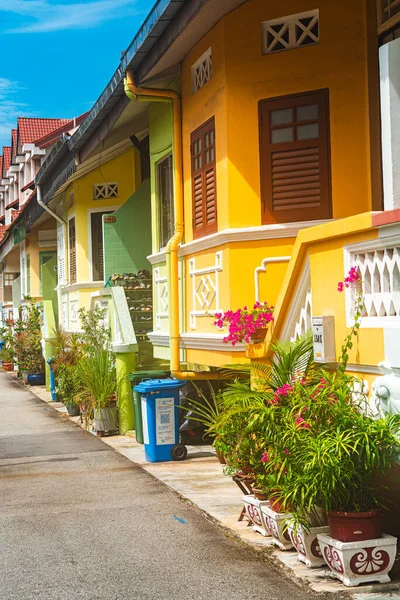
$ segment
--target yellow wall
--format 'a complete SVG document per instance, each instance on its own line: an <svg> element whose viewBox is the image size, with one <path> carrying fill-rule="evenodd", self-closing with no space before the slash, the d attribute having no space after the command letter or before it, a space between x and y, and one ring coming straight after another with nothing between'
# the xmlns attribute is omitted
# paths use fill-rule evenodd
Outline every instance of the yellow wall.
<svg viewBox="0 0 400 600"><path fill-rule="evenodd" d="M90 215L89 211L107 210L119 207L136 191L137 183L135 173L140 173L140 159L136 150L132 148L94 169L89 173L72 182L66 191L66 202L68 202L70 192L74 192L74 206L67 211L67 219L75 214L77 263L77 282L87 282L92 281L89 246ZM119 194L118 198L112 198L101 200L93 200L93 185L105 182L118 182Z"/></svg>
<svg viewBox="0 0 400 600"><path fill-rule="evenodd" d="M344 260L343 245L353 244L376 237L376 230L368 234L361 234L348 237L344 240L340 238L310 246L310 258L311 280L313 314L320 316L334 316L335 322L336 355L340 356L341 346L350 331L346 324L345 301L345 293L337 292L337 283L344 279ZM362 327L358 335L353 341L354 345L349 354L349 363L363 364L376 366L379 362L385 359L383 329L379 328L366 328Z"/></svg>
<svg viewBox="0 0 400 600"><path fill-rule="evenodd" d="M56 251L56 245L43 248L38 248L38 232L45 230L54 230L54 240L56 237L56 223L54 219L50 219L50 220L40 225L40 227L33 229L28 233L25 242L26 251L25 249L26 257L30 254L30 295L37 299L41 298L41 287L40 283L41 279L40 266L40 252L45 252Z"/></svg>
<svg viewBox="0 0 400 600"><path fill-rule="evenodd" d="M88 173L73 181L68 187L65 194L67 220L75 215L76 241L77 278L76 284L68 285L63 289L62 299L63 313L68 312L68 330L80 330L80 325L79 319L76 315L79 308L90 308L91 295L99 290L99 285L88 286L92 281L89 241L90 237L90 211L104 211L117 209L135 192L140 183L140 156L133 147L93 169ZM93 200L93 185L108 182L118 182L118 198L110 198L102 200ZM74 204L71 208L67 208L71 191L74 195ZM66 273L69 280L69 254L67 250Z"/></svg>
<svg viewBox="0 0 400 600"><path fill-rule="evenodd" d="M372 39L367 39L366 0L340 0L320 5L320 44L312 46L268 55L261 55L261 22L313 9L316 5L310 0L291 0L282 5L281 0L250 0L226 16L194 47L184 60L182 66L183 132L185 195L185 224L192 224L190 169L190 133L215 114L216 139L218 229L261 225L259 146L258 103L262 99L326 88L330 90L330 122L333 216L337 218L369 210L380 201L372 196L371 178L377 179L375 171L379 168L379 156L371 167L371 156L378 152L370 146L369 119L380 121L376 103L377 77L374 64L368 71L367 54L376 43L373 27L367 29ZM213 76L199 91L191 95L191 66L210 46L212 50ZM186 242L192 239L192 225L186 227L185 236ZM374 189L379 189L375 182Z"/></svg>

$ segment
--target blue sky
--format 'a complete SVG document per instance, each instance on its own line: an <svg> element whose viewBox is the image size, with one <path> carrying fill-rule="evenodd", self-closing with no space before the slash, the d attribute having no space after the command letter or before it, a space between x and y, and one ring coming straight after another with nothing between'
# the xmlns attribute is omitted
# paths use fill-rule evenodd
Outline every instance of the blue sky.
<svg viewBox="0 0 400 600"><path fill-rule="evenodd" d="M90 109L107 83L118 65L121 53L129 44L153 5L155 0L0 0L0 146L10 145L10 128L15 127L17 116L65 118L76 116Z"/></svg>

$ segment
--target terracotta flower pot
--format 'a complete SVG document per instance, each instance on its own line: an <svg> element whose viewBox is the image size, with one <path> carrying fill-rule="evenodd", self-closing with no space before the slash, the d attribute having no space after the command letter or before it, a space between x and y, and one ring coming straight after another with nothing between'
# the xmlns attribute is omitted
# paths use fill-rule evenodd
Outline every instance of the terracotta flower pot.
<svg viewBox="0 0 400 600"><path fill-rule="evenodd" d="M261 500L259 501L264 501L268 500L268 494L257 488L254 488L253 486L253 491L256 499Z"/></svg>
<svg viewBox="0 0 400 600"><path fill-rule="evenodd" d="M14 369L14 363L2 362L3 369L6 371L13 371Z"/></svg>
<svg viewBox="0 0 400 600"><path fill-rule="evenodd" d="M292 507L284 507L282 501L276 493L276 490L271 490L269 500L269 505L272 511L276 512L277 513L285 513L290 512L291 508Z"/></svg>
<svg viewBox="0 0 400 600"><path fill-rule="evenodd" d="M328 515L328 520L330 536L336 540L344 542L352 542L380 538L382 535L381 516L377 510L365 512L345 512L331 511Z"/></svg>
<svg viewBox="0 0 400 600"><path fill-rule="evenodd" d="M224 456L220 451L216 450L216 454L218 459L221 464L226 464L226 461Z"/></svg>
<svg viewBox="0 0 400 600"><path fill-rule="evenodd" d="M251 337L251 343L258 343L263 342L266 336L268 329L269 328L260 328L255 331L250 337Z"/></svg>

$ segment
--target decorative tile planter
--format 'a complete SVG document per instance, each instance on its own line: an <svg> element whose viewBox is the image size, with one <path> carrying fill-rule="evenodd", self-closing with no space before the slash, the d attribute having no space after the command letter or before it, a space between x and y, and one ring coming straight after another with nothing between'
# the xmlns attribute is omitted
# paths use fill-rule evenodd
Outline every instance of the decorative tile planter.
<svg viewBox="0 0 400 600"><path fill-rule="evenodd" d="M270 536L271 534L266 524L265 516L262 511L262 507L268 505L268 500L263 501L256 499L254 495L244 495L243 497L244 505L246 513L250 520L253 525L253 530L260 533L265 536Z"/></svg>
<svg viewBox="0 0 400 600"><path fill-rule="evenodd" d="M334 539L328 535L319 534L318 539L323 556L332 573L347 586L356 586L362 583L375 582L383 583L390 582L389 573L393 565L396 554L396 538L384 533L381 538L352 542L342 542Z"/></svg>
<svg viewBox="0 0 400 600"><path fill-rule="evenodd" d="M267 529L270 531L274 542L281 550L290 550L293 546L286 525L287 520L291 517L290 513L278 513L274 511L267 505L263 505L261 509L265 519Z"/></svg>
<svg viewBox="0 0 400 600"><path fill-rule="evenodd" d="M317 537L318 534L329 533L329 526L314 527L310 527L309 531L305 531L303 527L298 526L295 534L294 527L295 526L289 525L288 531L291 542L298 553L298 560L306 564L307 567L319 567L325 564Z"/></svg>

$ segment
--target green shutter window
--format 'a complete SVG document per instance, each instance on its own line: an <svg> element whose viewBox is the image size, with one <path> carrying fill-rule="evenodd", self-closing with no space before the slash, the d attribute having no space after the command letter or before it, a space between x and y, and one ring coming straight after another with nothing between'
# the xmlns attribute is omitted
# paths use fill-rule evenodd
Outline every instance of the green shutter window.
<svg viewBox="0 0 400 600"><path fill-rule="evenodd" d="M157 164L157 174L158 204L159 238L160 249L165 248L173 235L174 229L173 191L173 176L172 153L158 163Z"/></svg>

